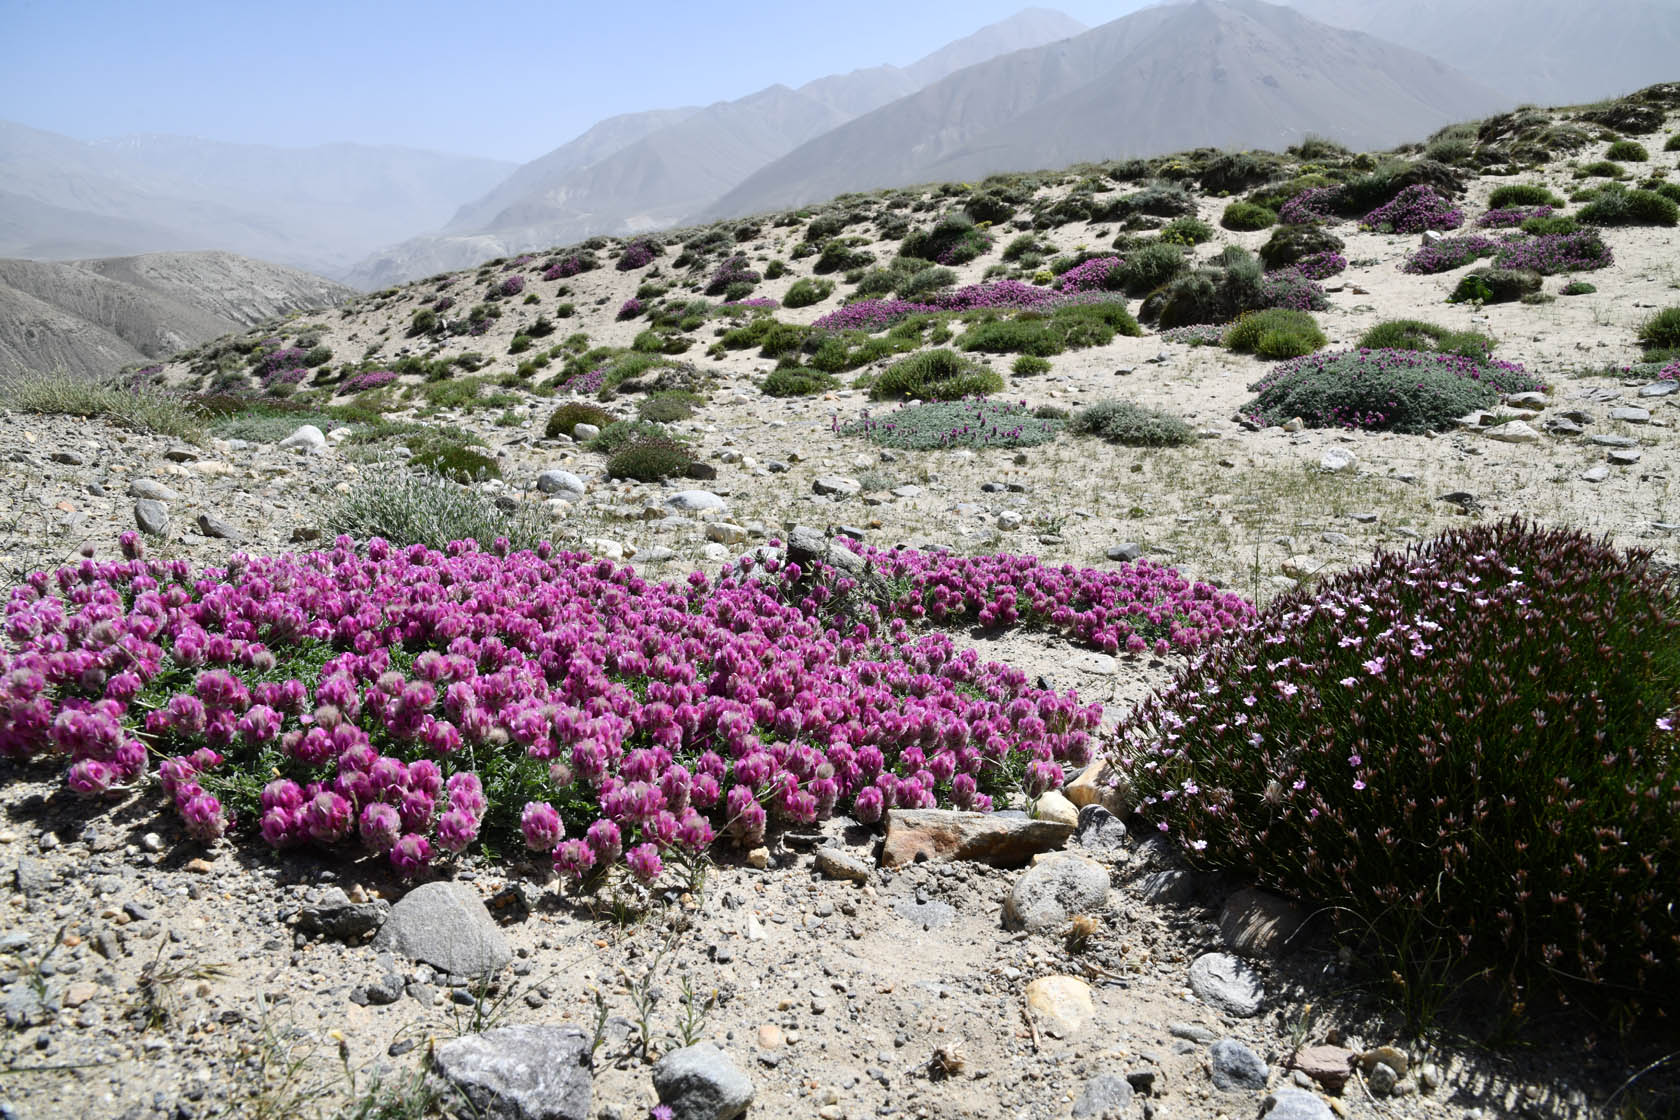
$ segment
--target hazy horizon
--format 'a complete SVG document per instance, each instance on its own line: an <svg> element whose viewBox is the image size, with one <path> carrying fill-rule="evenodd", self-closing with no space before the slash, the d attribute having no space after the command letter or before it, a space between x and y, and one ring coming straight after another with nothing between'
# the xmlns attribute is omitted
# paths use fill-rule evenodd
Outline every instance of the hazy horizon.
<svg viewBox="0 0 1680 1120"><path fill-rule="evenodd" d="M943 0L911 5L862 0L843 9L746 2L710 10L666 0L641 5L634 24L599 6L528 4L523 11L499 7L486 19L439 0L334 4L310 0L288 7L283 22L273 9L204 3L140 6L105 0L0 0L10 32L0 54L0 119L90 142L151 133L290 148L336 143L388 145L526 163L614 114L732 100L777 83L795 87L822 76L886 64L901 66L1028 7L1051 8L1093 27L1146 6L1145 0L1071 0L1033 4L1012 0Z"/></svg>

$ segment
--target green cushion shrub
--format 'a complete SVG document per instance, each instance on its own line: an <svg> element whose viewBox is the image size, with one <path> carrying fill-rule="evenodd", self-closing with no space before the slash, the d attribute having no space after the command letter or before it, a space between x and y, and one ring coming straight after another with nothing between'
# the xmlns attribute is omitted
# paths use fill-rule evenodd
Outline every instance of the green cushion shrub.
<svg viewBox="0 0 1680 1120"><path fill-rule="evenodd" d="M1194 429L1182 418L1126 400L1109 399L1097 402L1075 413L1068 422L1069 429L1077 433L1093 435L1125 446L1144 447L1180 446L1196 439Z"/></svg>
<svg viewBox="0 0 1680 1120"><path fill-rule="evenodd" d="M1265 359L1276 360L1302 356L1323 347L1328 341L1310 313L1284 308L1272 308L1244 313L1226 330L1222 341L1227 348L1240 353L1253 353Z"/></svg>
<svg viewBox="0 0 1680 1120"><path fill-rule="evenodd" d="M1227 205L1221 217L1221 225L1228 230L1237 231L1258 231L1275 225L1277 218L1276 211L1252 202L1237 200Z"/></svg>
<svg viewBox="0 0 1680 1120"><path fill-rule="evenodd" d="M1495 404L1500 394L1540 389L1542 384L1520 367L1507 363L1482 363L1453 354L1399 350L1360 350L1316 353L1281 364L1248 388L1257 395L1242 411L1272 426L1299 417L1309 427L1351 427L1416 434L1449 429L1457 418Z"/></svg>
<svg viewBox="0 0 1680 1120"><path fill-rule="evenodd" d="M952 401L971 396L983 396L1003 389L1002 376L971 359L950 349L939 348L914 353L892 364L870 386L871 399L918 398L924 401Z"/></svg>

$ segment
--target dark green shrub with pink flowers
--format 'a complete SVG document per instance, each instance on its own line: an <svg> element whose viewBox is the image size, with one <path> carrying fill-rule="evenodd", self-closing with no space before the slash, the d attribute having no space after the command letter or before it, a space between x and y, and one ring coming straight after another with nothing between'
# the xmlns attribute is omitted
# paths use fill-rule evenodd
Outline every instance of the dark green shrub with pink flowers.
<svg viewBox="0 0 1680 1120"><path fill-rule="evenodd" d="M1427 1019L1462 984L1499 994L1504 1012L1546 1007L1557 997L1632 1017L1673 1015L1680 1005L1680 621L1680 588L1641 551L1624 552L1582 533L1512 520L1460 530L1274 601L1255 626L1218 645L1119 723L1113 752L1132 783L1142 817L1178 844L1194 867L1235 872L1319 910L1415 1019Z"/></svg>

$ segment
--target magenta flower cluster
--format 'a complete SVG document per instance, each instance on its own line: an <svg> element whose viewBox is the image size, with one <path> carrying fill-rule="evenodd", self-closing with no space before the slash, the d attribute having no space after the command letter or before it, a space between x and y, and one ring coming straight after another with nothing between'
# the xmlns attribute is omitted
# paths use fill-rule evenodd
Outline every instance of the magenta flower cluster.
<svg viewBox="0 0 1680 1120"><path fill-rule="evenodd" d="M1193 648L1253 616L1245 602L1144 562L1114 573L1044 566L1032 558L865 552L901 597L880 603L834 570L813 581L797 565L745 557L713 583L696 571L683 583L649 583L629 568L543 545L531 552L458 541L445 552L339 538L328 551L259 559L236 554L224 570L146 558L136 533L123 535L124 559L34 573L7 599L0 662L0 756L65 758L71 789L88 796L137 782L155 753L163 789L193 834L209 840L234 826L234 800L272 846L360 846L415 876L440 852L461 852L487 827L500 827L574 877L620 860L644 882L660 876L663 856L706 849L719 831L756 845L772 822L807 823L843 810L871 823L893 806L991 808L991 793L1024 769L1029 790L1041 793L1090 760L1101 707L1030 685L1024 673L960 650L947 634L913 632L908 620L973 618L984 626L1051 625L1104 648Z"/></svg>
<svg viewBox="0 0 1680 1120"><path fill-rule="evenodd" d="M309 375L309 370L301 366L289 369L277 369L262 377L262 385L265 390L281 385L295 385L300 383Z"/></svg>
<svg viewBox="0 0 1680 1120"><path fill-rule="evenodd" d="M879 331L910 315L990 309L1010 310L1047 309L1073 302L1091 302L1092 293L1081 292L1057 293L1012 279L971 285L934 296L927 302L864 299L851 302L814 321L813 326L822 329ZM1103 296L1103 300L1113 300L1115 296Z"/></svg>
<svg viewBox="0 0 1680 1120"><path fill-rule="evenodd" d="M1306 225L1332 218L1332 209L1339 189L1332 187L1306 189L1285 202L1278 210L1278 221L1285 225Z"/></svg>
<svg viewBox="0 0 1680 1120"><path fill-rule="evenodd" d="M621 253L616 263L616 268L620 271L630 271L644 266L652 261L659 253L659 246L648 239L638 238L628 243Z"/></svg>
<svg viewBox="0 0 1680 1120"><path fill-rule="evenodd" d="M1531 219L1541 219L1549 217L1554 213L1554 207L1547 205L1528 207L1510 207L1486 211L1478 219L1476 224L1483 228L1509 228L1521 226L1525 222Z"/></svg>
<svg viewBox="0 0 1680 1120"><path fill-rule="evenodd" d="M278 347L278 340L274 340L276 348L261 355L254 368L256 375L266 383L268 378L279 371L302 367L306 357L306 351L298 347Z"/></svg>
<svg viewBox="0 0 1680 1120"><path fill-rule="evenodd" d="M453 296L443 295L433 302L432 307L433 310L440 313L447 311L455 305L456 301Z"/></svg>
<svg viewBox="0 0 1680 1120"><path fill-rule="evenodd" d="M595 369L575 374L564 382L560 387L560 391L589 395L597 393L604 385L605 367L601 366Z"/></svg>
<svg viewBox="0 0 1680 1120"><path fill-rule="evenodd" d="M1409 256L1402 266L1402 271L1411 274L1435 274L1456 269L1477 259L1493 255L1504 244L1503 240L1491 238L1480 234L1468 234L1455 237L1442 239L1431 245L1425 245Z"/></svg>
<svg viewBox="0 0 1680 1120"><path fill-rule="evenodd" d="M355 376L346 381L341 391L343 393L355 393L384 386L396 380L398 375L392 370L376 370L362 373Z"/></svg>
<svg viewBox="0 0 1680 1120"><path fill-rule="evenodd" d="M503 278L494 289L497 294L504 297L511 297L519 295L524 291L525 281L523 274L514 274Z"/></svg>
<svg viewBox="0 0 1680 1120"><path fill-rule="evenodd" d="M541 274L542 280L549 281L573 277L593 267L593 263L578 254L573 254L550 264Z"/></svg>
<svg viewBox="0 0 1680 1120"><path fill-rule="evenodd" d="M1260 297L1264 307L1276 307L1302 311L1323 310L1328 306L1327 296L1323 288L1314 280L1306 275L1298 264L1267 273L1262 276L1260 283Z"/></svg>
<svg viewBox="0 0 1680 1120"><path fill-rule="evenodd" d="M1613 252L1603 241L1597 230L1588 228L1565 234L1547 234L1506 238L1494 256L1493 265L1500 268L1532 270L1547 275L1565 272L1598 270L1613 264Z"/></svg>
<svg viewBox="0 0 1680 1120"><path fill-rule="evenodd" d="M625 300L619 307L616 318L621 321L635 318L645 312L646 306L643 300L632 297Z"/></svg>
<svg viewBox="0 0 1680 1120"><path fill-rule="evenodd" d="M1100 290L1104 288L1111 273L1122 265L1122 259L1117 256L1107 256L1084 261L1061 275L1058 287L1062 292Z"/></svg>
<svg viewBox="0 0 1680 1120"><path fill-rule="evenodd" d="M780 306L779 301L768 297L750 297L740 300L726 301L720 304L721 307L763 310L772 310Z"/></svg>
<svg viewBox="0 0 1680 1120"><path fill-rule="evenodd" d="M1347 268L1348 262L1345 256L1333 250L1328 250L1311 254L1298 261L1295 267L1301 275L1310 280L1320 281L1343 272Z"/></svg>
<svg viewBox="0 0 1680 1120"><path fill-rule="evenodd" d="M1429 230L1451 230L1459 228L1464 223L1464 213L1426 184L1415 184L1405 188L1387 203L1367 213L1361 221L1362 228L1402 234L1420 233Z"/></svg>

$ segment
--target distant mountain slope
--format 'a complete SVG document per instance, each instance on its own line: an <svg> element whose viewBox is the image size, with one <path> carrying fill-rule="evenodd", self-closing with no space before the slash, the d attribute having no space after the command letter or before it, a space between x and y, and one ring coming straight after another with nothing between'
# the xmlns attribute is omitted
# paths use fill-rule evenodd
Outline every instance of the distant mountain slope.
<svg viewBox="0 0 1680 1120"><path fill-rule="evenodd" d="M134 362L163 359L182 349L279 315L334 306L355 294L352 290L314 275L224 252L172 253L76 261L0 260L0 375L20 369L64 369L87 376L106 375Z"/></svg>
<svg viewBox="0 0 1680 1120"><path fill-rule="evenodd" d="M1283 148L1309 132L1328 135L1357 148L1379 148L1422 137L1440 125L1493 112L1512 100L1417 52L1310 20L1297 11L1253 0L1194 0L1188 3L1146 9L1069 40L1006 55L964 70L818 138L757 172L707 210L704 217L740 215L825 199L842 192L937 180L964 180L1004 170L1023 170L1202 146Z"/></svg>
<svg viewBox="0 0 1680 1120"><path fill-rule="evenodd" d="M1504 0L1412 0L1404 5L1381 0L1282 0L1329 25L1361 31L1428 53L1519 99L1544 104L1581 103L1626 93L1648 85L1680 78L1680 4L1672 0Z"/></svg>
<svg viewBox="0 0 1680 1120"><path fill-rule="evenodd" d="M817 79L794 90L779 84L734 101L717 103L700 110L674 110L679 119L637 135L657 114L620 118L625 144L610 153L602 143L587 145L595 160L577 158L595 129L519 170L485 197L464 207L438 237L415 238L369 256L348 276L351 283L370 289L482 261L487 245L495 256L575 241L597 233L624 233L676 224L703 209L753 171L857 116L885 105L977 61L1078 34L1085 26L1060 13L1035 7L960 39L904 68L882 66Z"/></svg>
<svg viewBox="0 0 1680 1120"><path fill-rule="evenodd" d="M0 256L52 259L169 250L218 249L337 274L378 245L444 223L464 199L474 197L506 175L512 163L399 148L343 144L291 149L149 134L90 143L8 122L0 122Z"/></svg>

